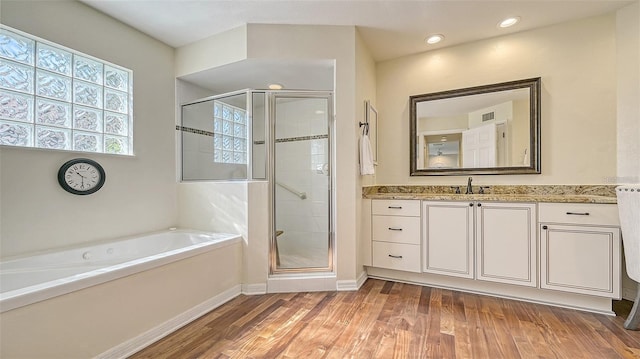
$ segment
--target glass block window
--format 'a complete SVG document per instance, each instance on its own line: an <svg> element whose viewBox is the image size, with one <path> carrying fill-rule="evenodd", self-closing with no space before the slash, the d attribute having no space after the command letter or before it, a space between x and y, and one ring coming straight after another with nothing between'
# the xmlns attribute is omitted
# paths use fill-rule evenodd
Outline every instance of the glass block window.
<svg viewBox="0 0 640 359"><path fill-rule="evenodd" d="M132 129L133 111L132 86L133 76L132 71L2 25L0 29L0 145L132 155Z"/></svg>
<svg viewBox="0 0 640 359"><path fill-rule="evenodd" d="M214 104L214 162L221 163L247 164L247 127L246 111L222 102L215 101Z"/></svg>

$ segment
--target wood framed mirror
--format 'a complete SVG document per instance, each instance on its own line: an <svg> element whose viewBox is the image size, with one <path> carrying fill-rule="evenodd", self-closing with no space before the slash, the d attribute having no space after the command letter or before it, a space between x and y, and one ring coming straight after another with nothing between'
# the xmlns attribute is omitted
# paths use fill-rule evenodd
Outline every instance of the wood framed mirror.
<svg viewBox="0 0 640 359"><path fill-rule="evenodd" d="M497 174L537 174L541 173L540 154L540 115L541 77L528 79L410 96L410 176Z"/></svg>

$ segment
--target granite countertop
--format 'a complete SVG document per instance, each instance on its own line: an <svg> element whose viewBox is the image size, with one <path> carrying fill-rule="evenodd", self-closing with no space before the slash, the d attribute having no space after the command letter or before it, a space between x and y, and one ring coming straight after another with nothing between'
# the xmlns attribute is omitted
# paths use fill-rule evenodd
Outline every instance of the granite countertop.
<svg viewBox="0 0 640 359"><path fill-rule="evenodd" d="M448 186L373 186L363 188L363 198L374 199L408 199L431 200L470 201L488 201L566 203L583 203L616 204L615 186L599 185L590 186L586 185L573 186L559 185L526 186L518 185L511 186L510 185L490 186L486 194L455 194L453 189ZM478 193L478 188L474 187L474 191Z"/></svg>

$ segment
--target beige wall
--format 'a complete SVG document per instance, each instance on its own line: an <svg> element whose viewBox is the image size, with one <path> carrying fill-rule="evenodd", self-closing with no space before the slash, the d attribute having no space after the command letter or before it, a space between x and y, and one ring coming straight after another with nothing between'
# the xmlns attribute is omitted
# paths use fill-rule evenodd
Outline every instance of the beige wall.
<svg viewBox="0 0 640 359"><path fill-rule="evenodd" d="M355 45L356 65L355 79L356 83L356 117L356 122L364 122L365 116L365 101L369 100L373 107L377 109L375 68L375 64L369 50L358 32L356 31ZM362 258L362 255L370 252L362 249L370 245L370 236L367 231L360 226L356 226L356 233L358 254L356 258L356 275L359 275L362 270L364 270L363 265L369 263L370 258ZM357 175L357 184L355 196L356 204L356 217L359 224L363 215L367 215L367 208L363 208L363 201L361 197L361 187L364 185L370 185L375 183L375 174L373 175L363 176ZM362 129L358 128L355 141L359 141L361 130ZM356 164L359 164L359 150L356 148Z"/></svg>
<svg viewBox="0 0 640 359"><path fill-rule="evenodd" d="M177 219L174 142L174 113L175 103L174 52L172 48L141 33L76 1L3 1L1 20L4 24L133 70L134 75L134 157L3 147L0 151L0 168L1 224L0 240L3 257L22 253L157 230L174 226ZM76 196L63 191L57 183L57 171L64 162L77 157L88 157L102 164L106 172L106 183L100 191L88 196Z"/></svg>
<svg viewBox="0 0 640 359"><path fill-rule="evenodd" d="M381 163L378 169L377 184L461 184L462 177L409 177L409 119L408 97L413 95L542 76L542 175L476 176L473 183L484 184L600 184L616 174L616 67L615 14L605 15L423 53L383 62L377 64L377 96L381 118Z"/></svg>
<svg viewBox="0 0 640 359"><path fill-rule="evenodd" d="M617 101L618 129L617 133L618 147L617 176L616 183L640 183L640 43L640 1L635 3L619 10L617 14L616 34L617 48Z"/></svg>
<svg viewBox="0 0 640 359"><path fill-rule="evenodd" d="M176 57L175 76L179 77L242 60L247 57L247 27L244 25L219 34L214 35L202 40L178 48L176 52Z"/></svg>

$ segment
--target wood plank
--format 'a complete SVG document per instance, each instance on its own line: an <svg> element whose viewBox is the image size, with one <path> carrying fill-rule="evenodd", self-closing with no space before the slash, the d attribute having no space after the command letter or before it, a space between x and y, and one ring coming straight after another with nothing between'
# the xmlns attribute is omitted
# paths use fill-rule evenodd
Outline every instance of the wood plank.
<svg viewBox="0 0 640 359"><path fill-rule="evenodd" d="M640 332L625 330L622 325L631 306L618 304L614 308L619 315L614 317L442 289L369 279L358 291L269 294L258 296L240 296L135 354L130 358L180 358L382 358L633 358L640 358Z"/></svg>

